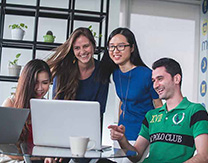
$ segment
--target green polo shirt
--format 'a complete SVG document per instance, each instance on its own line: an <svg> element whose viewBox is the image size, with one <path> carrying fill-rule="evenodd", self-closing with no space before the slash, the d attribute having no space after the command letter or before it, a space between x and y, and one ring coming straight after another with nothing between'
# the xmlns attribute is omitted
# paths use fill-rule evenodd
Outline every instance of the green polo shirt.
<svg viewBox="0 0 208 163"><path fill-rule="evenodd" d="M184 97L180 104L175 108L168 112L166 109L166 104L160 108L153 110L149 111L146 115L141 128L140 135L147 139L150 143L150 150L149 157L143 161L145 162L152 163L172 163L170 162L179 163L184 162L193 156L195 149L194 138L201 134L208 134L208 116L207 112L204 107L200 104L193 103L189 101Z"/></svg>

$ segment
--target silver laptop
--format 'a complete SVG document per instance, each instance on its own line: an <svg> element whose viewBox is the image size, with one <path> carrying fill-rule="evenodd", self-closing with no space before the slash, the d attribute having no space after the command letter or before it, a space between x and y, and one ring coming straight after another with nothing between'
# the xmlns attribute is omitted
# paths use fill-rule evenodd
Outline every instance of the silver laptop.
<svg viewBox="0 0 208 163"><path fill-rule="evenodd" d="M100 113L100 106L98 102L86 101L61 100L53 100L35 99L31 99L30 104L31 102L31 115L33 134L33 140L35 145L47 146L60 147L70 147L69 136L86 136L95 141L96 143L95 149L101 150L101 136Z"/></svg>
<svg viewBox="0 0 208 163"><path fill-rule="evenodd" d="M6 107L0 107L0 144L13 144L17 143L25 123L29 114L30 110L28 109L21 109Z"/></svg>

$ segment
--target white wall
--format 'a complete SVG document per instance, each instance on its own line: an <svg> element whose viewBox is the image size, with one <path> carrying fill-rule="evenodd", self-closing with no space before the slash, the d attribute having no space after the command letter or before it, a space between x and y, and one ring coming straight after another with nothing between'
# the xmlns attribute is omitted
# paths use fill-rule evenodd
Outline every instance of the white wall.
<svg viewBox="0 0 208 163"><path fill-rule="evenodd" d="M121 3L121 5L125 4L126 7L122 6L120 21L126 12L128 14L129 22L121 22L121 26L129 26L131 30L135 33L138 43L142 59L150 68L154 61L162 57L171 57L177 60L181 65L183 72L183 78L182 89L183 95L189 97L187 98L193 101L197 101L198 79L198 75L199 45L199 35L200 13L200 6L198 5L185 4L176 2L168 2L153 0L130 0L128 8L126 5L126 1Z"/></svg>

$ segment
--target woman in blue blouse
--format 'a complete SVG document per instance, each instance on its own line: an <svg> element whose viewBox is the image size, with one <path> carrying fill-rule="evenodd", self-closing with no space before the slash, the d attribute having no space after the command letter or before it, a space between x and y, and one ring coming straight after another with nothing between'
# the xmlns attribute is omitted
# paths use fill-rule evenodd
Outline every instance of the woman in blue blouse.
<svg viewBox="0 0 208 163"><path fill-rule="evenodd" d="M96 101L100 102L101 110L101 119L105 109L108 91L108 84L104 84L99 80L97 78L98 73L99 61L95 60L93 57L96 46L95 40L91 32L88 28L81 27L76 29L71 35L69 39L55 50L55 52L52 56L47 62L51 68L53 81L53 98L56 99L73 100Z"/></svg>
<svg viewBox="0 0 208 163"><path fill-rule="evenodd" d="M113 81L114 79L117 94L120 99L119 114L119 125L122 124L125 126L126 130L125 134L128 140L136 140L140 131L140 128L145 115L149 110L162 106L162 103L154 89L151 77L152 73L150 69L145 65L140 56L136 41L133 33L129 29L125 28L117 28L111 33L108 39L106 52L103 57L101 61L103 67L101 70L101 77L105 82L109 81L109 78L112 72L113 74Z"/></svg>

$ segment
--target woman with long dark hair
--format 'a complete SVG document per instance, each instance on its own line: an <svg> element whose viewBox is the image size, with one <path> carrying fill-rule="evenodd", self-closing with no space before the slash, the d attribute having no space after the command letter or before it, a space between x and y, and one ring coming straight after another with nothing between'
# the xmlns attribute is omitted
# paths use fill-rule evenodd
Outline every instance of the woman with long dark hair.
<svg viewBox="0 0 208 163"><path fill-rule="evenodd" d="M91 31L87 28L81 27L75 30L70 36L68 40L56 49L54 54L52 56L47 62L51 68L53 81L53 97L56 99L73 100L96 101L100 102L101 110L101 118L105 111L105 107L107 98L108 90L108 83L104 84L99 80L97 79L98 73L99 61L93 58L96 46L96 43Z"/></svg>
<svg viewBox="0 0 208 163"><path fill-rule="evenodd" d="M51 80L51 74L50 69L46 62L42 60L38 59L34 59L34 60L29 61L25 66L22 71L19 79L15 94L11 97L7 98L2 105L3 106L7 107L11 107L19 109L24 108L30 108L30 99L35 98L41 99L45 96L49 89L49 87ZM31 116L29 114L29 116L24 127L19 140L18 143L19 144L22 142L27 142L30 144L34 143L33 142L32 133ZM11 158L15 159L15 155L13 158L11 155Z"/></svg>
<svg viewBox="0 0 208 163"><path fill-rule="evenodd" d="M120 99L119 114L119 125L122 124L125 126L126 130L125 134L128 140L132 140L135 141L138 136L142 122L147 112L152 109L162 106L161 100L159 99L158 95L153 88L153 85L151 77L152 73L142 60L140 55L134 34L130 30L126 28L117 28L111 33L108 39L107 44L107 48L105 53L101 61L101 71L100 75L102 80L106 82L109 82L110 75L113 74L113 81L114 79L117 94Z"/></svg>

